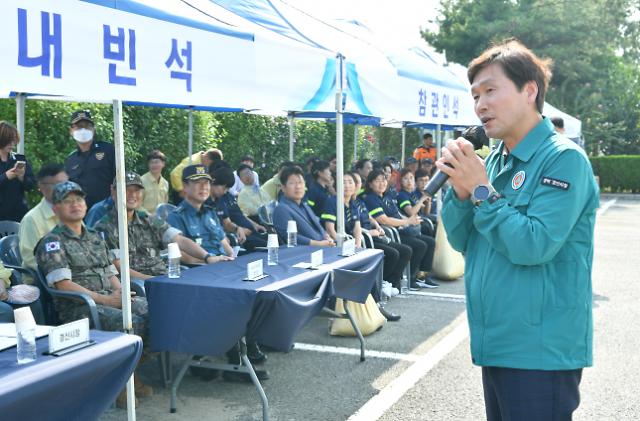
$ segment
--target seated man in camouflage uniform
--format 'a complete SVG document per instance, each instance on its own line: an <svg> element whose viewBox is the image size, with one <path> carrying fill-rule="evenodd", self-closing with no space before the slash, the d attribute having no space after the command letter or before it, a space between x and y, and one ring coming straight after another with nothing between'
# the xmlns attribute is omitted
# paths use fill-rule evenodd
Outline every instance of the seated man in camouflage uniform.
<svg viewBox="0 0 640 421"><path fill-rule="evenodd" d="M48 284L56 289L86 293L95 301L103 331L122 331L122 306L121 285L117 275L117 270L111 261L106 243L97 232L84 226L83 221L86 212L85 193L76 182L67 181L55 185L52 197L53 210L59 220L59 224L39 241L35 250L36 261ZM146 299L141 297L131 297L131 308L134 333L142 337L146 348L148 307ZM66 299L55 299L55 307L62 322L68 322L88 317L88 308L78 301ZM136 396L148 396L153 393L153 389L139 381L136 375ZM126 404L126 395L121 394L117 401L118 405Z"/></svg>
<svg viewBox="0 0 640 421"><path fill-rule="evenodd" d="M226 256L215 256L209 253L189 238L184 237L179 230L158 219L150 217L144 210L136 210L140 207L142 200L142 191L144 187L140 176L135 172L127 171L125 175L126 193L126 202L128 229L130 276L142 280L167 273L166 262L160 257L160 250L167 247L168 242L176 242L182 251L184 263L214 263L225 260L231 260ZM93 228L103 234L108 246L112 253L111 258L119 271L119 242L117 213L114 207ZM111 189L112 199L116 201L116 189L114 184Z"/></svg>

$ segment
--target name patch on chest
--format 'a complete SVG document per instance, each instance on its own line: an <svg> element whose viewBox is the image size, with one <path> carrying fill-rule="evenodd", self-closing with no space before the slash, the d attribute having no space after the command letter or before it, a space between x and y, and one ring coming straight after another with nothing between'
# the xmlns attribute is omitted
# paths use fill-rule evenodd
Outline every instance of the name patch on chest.
<svg viewBox="0 0 640 421"><path fill-rule="evenodd" d="M541 184L545 185L564 190L568 190L571 184L565 181L552 178L543 176L541 180Z"/></svg>

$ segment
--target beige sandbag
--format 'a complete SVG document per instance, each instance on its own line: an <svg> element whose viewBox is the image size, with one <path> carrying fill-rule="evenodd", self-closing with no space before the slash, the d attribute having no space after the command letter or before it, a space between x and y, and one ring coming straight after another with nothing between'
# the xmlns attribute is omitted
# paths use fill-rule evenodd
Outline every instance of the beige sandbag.
<svg viewBox="0 0 640 421"><path fill-rule="evenodd" d="M386 321L385 317L381 314L372 296L370 294L364 304L353 302L348 302L348 307L350 312L361 332L364 337L378 330ZM356 336L355 332L349 319L333 319L329 331L330 335L337 336ZM343 299L337 298L335 310L339 313L344 313Z"/></svg>
<svg viewBox="0 0 640 421"><path fill-rule="evenodd" d="M436 278L443 280L454 280L464 275L464 259L463 255L452 248L448 241L447 235L440 217L438 217L438 222L435 240L436 244L431 274Z"/></svg>

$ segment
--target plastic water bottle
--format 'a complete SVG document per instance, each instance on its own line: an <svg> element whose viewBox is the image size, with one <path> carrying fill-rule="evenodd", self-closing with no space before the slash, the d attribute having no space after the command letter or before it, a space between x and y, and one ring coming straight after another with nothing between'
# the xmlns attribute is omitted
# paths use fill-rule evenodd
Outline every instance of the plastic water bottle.
<svg viewBox="0 0 640 421"><path fill-rule="evenodd" d="M26 364L32 362L36 360L36 341L35 328L30 328L26 329L22 329L17 332L17 360L18 364Z"/></svg>
<svg viewBox="0 0 640 421"><path fill-rule="evenodd" d="M400 281L400 293L402 294L406 294L409 290L409 281L408 277L403 275Z"/></svg>
<svg viewBox="0 0 640 421"><path fill-rule="evenodd" d="M287 247L296 247L297 245L297 228L296 221L290 220L289 222L288 220L287 237Z"/></svg>
<svg viewBox="0 0 640 421"><path fill-rule="evenodd" d="M277 234L268 234L267 249L268 253L267 260L267 265L273 266L278 264L278 255L279 247Z"/></svg>
<svg viewBox="0 0 640 421"><path fill-rule="evenodd" d="M178 244L176 243L168 243L168 261L167 274L169 278L180 278L180 258L181 256Z"/></svg>

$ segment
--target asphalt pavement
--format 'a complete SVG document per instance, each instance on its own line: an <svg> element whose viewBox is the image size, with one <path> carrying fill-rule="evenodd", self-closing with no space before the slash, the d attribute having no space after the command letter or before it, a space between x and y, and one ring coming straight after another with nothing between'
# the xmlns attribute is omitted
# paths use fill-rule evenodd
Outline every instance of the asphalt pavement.
<svg viewBox="0 0 640 421"><path fill-rule="evenodd" d="M460 280L442 283L440 288L395 298L387 305L403 316L401 321L387 324L379 331L366 338L368 359L359 363L357 339L328 336L328 319L316 318L298 335L295 349L287 353L271 352L265 366L272 378L262 383L269 400L271 421L352 420L484 420L484 407L479 367L471 365L464 302L464 282ZM581 386L582 402L574 416L574 420L640 420L640 286L640 197L603 196L597 223L593 276L594 294L594 367L585 369ZM262 419L260 402L255 388L249 384L226 383L220 379L204 382L187 374L178 392L178 413L169 414L169 391L163 388L158 364L150 362L143 369L143 379L155 387L155 396L141 400L137 410L138 420L198 420L243 421ZM100 417L103 421L126 420L126 411L113 408ZM174 370L185 356L174 357Z"/></svg>

